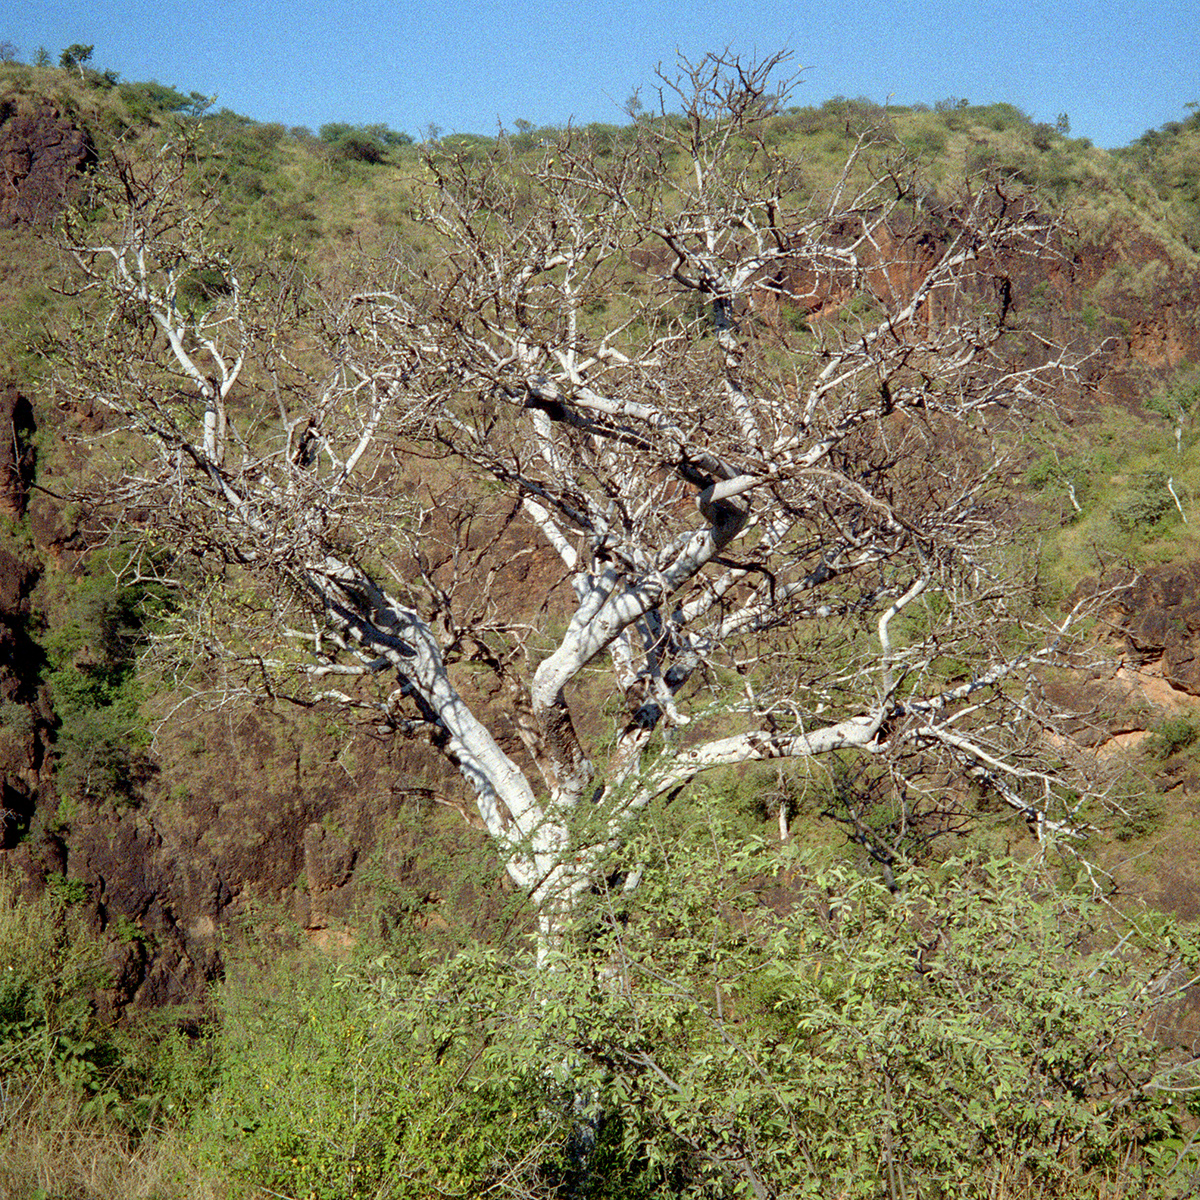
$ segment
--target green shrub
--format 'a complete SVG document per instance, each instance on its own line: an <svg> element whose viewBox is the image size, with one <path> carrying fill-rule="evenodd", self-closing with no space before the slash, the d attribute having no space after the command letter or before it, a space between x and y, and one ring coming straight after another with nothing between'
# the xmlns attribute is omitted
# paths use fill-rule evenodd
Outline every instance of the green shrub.
<svg viewBox="0 0 1200 1200"><path fill-rule="evenodd" d="M1176 510L1167 482L1167 474L1159 470L1142 472L1138 479L1136 490L1128 494L1113 508L1112 515L1118 527L1127 533L1139 530L1148 530Z"/></svg>
<svg viewBox="0 0 1200 1200"><path fill-rule="evenodd" d="M342 137L333 145L331 157L336 161L357 162L376 164L384 162L387 156L386 149L377 139L361 131L351 131Z"/></svg>
<svg viewBox="0 0 1200 1200"><path fill-rule="evenodd" d="M435 964L375 951L353 962L283 970L262 986L222 991L220 1083L206 1117L248 1187L331 1200L362 1196L645 1196L991 1196L1004 1187L1047 1196L1119 1194L1147 1169L1185 1177L1199 1166L1165 1084L1186 1088L1189 1080L1143 1032L1156 981L1187 980L1197 961L1197 946L1168 926L1110 930L1111 910L1055 889L1028 866L958 862L904 876L898 896L850 871L777 858L767 847L736 842L705 812L700 839L649 837L637 848L646 870L637 892L602 894L537 967L522 947L481 947ZM593 1133L597 1148L584 1157L578 1147Z"/></svg>
<svg viewBox="0 0 1200 1200"><path fill-rule="evenodd" d="M169 1013L148 1029L115 1029L96 1020L95 991L109 982L102 960L102 944L88 924L86 911L66 901L66 889L50 888L36 901L17 899L7 879L0 878L0 1151L0 1195L7 1197L155 1197L159 1200L225 1200L229 1188L209 1186L212 1171L199 1161L184 1139L188 1114L202 1103L211 1086L209 1041L175 1028Z"/></svg>
<svg viewBox="0 0 1200 1200"><path fill-rule="evenodd" d="M18 900L9 882L0 877L0 1079L14 1095L23 1088L38 1088L46 1075L68 1093L81 1094L98 1106L113 1099L107 1076L114 1057L111 1041L95 1022L92 1009L93 991L104 979L99 945L87 930L82 911L68 901L65 889L47 888L40 900L31 903Z"/></svg>
<svg viewBox="0 0 1200 1200"><path fill-rule="evenodd" d="M154 81L137 83L123 83L118 86L117 92L134 122L147 123L153 118L180 113L195 117L210 105L208 98L194 91L186 95L174 88Z"/></svg>
<svg viewBox="0 0 1200 1200"><path fill-rule="evenodd" d="M56 719L56 772L61 792L83 796L132 798L134 784L142 768L142 752L148 743L149 731L141 712L142 694L136 664L148 627L165 602L162 590L144 585L118 586L100 561L91 572L69 585L61 617L44 643Z"/></svg>
<svg viewBox="0 0 1200 1200"><path fill-rule="evenodd" d="M1169 384L1153 394L1146 403L1145 407L1172 422L1184 420L1195 412L1200 396L1200 370L1183 363L1176 371Z"/></svg>
<svg viewBox="0 0 1200 1200"><path fill-rule="evenodd" d="M905 137L904 142L912 152L923 157L935 159L945 151L948 140L947 130L939 125L930 123L923 125Z"/></svg>
<svg viewBox="0 0 1200 1200"><path fill-rule="evenodd" d="M1200 737L1200 720L1192 716L1181 715L1165 719L1154 728L1147 742L1148 749L1153 756L1160 759L1165 759L1183 750L1190 748Z"/></svg>
<svg viewBox="0 0 1200 1200"><path fill-rule="evenodd" d="M782 301L779 305L779 317L784 327L794 333L806 333L810 331L810 327L807 316L802 310L794 305Z"/></svg>
<svg viewBox="0 0 1200 1200"><path fill-rule="evenodd" d="M520 1174L535 1176L554 1155L556 1121L545 1112L553 1090L546 1074L505 1058L508 1015L499 999L486 955L414 978L385 954L351 966L316 961L308 971L284 970L263 981L264 991L227 986L221 993L218 1085L202 1124L223 1147L234 1172L250 1185L289 1195L348 1200L362 1196L414 1197L513 1194Z"/></svg>

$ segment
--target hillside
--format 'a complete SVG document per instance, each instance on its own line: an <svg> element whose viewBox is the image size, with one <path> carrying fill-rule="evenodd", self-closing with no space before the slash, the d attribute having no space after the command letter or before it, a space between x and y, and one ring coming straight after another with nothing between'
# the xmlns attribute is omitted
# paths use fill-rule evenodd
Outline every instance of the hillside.
<svg viewBox="0 0 1200 1200"><path fill-rule="evenodd" d="M58 230L102 231L117 208L110 165L137 148L183 138L181 177L207 205L203 234L279 300L277 373L247 376L261 394L301 391L330 367L326 346L379 335L338 324L333 302L394 261L423 282L423 302L459 329L486 304L442 300L465 276L424 219L438 162L448 179L489 162L497 198L528 169L549 180L576 143L609 162L637 143L638 125L519 131L504 141L460 134L421 148L390 129L329 126L318 134L257 123L166 87L5 63L0 69L0 321L3 533L0 542L0 757L4 807L0 878L92 950L73 982L78 1030L155 1019L166 1004L195 1035L213 983L239 971L255 983L221 1002L250 1030L255 987L302 1007L312 1001L254 974L273 959L311 964L305 948L336 951L398 938L416 958L474 944L510 948L537 927L456 770L403 723L238 680L215 707L187 693L188 679L220 677L220 637L260 655L261 601L249 586L229 592L248 615L234 636L206 628L183 665L166 651L181 596L207 578L136 563L139 542L103 538L94 497L115 486L104 453L129 435L112 414L68 388L70 335L107 297L63 260ZM1081 853L1116 911L1137 913L1142 902L1189 922L1200 913L1200 765L1199 465L1195 462L1200 356L1200 114L1110 155L1005 105L897 109L837 100L818 109L789 107L761 123L762 151L797 161L792 196L827 194L865 128L879 131L856 171L921 170L924 191L896 224L916 247L901 287L915 288L947 234L917 212L948 213L963 180L987 172L1029 192L1056 223L1052 257L1004 261L1004 308L1027 341L1021 366L1044 367L1048 347L1069 347L1077 363L1036 423L998 433L1012 455L987 509L1009 532L1000 558L1034 563L1022 603L1064 616L1085 593L1105 592L1084 648L1094 668L1038 676L1041 698L1069 720L1074 753L1102 763L1111 804L1087 810L1091 836ZM370 547L410 592L458 589L478 617L477 582L446 573L468 559L489 579L487 629L461 657L462 687L514 759L536 758L501 668L500 636L520 626L567 629L573 607L560 562L496 485L470 487L409 428L378 461L372 503L394 504L396 544ZM953 860L1036 859L1045 848L1021 812L914 758L914 780L955 799L906 831L882 802L863 826L844 781L883 797L881 780L838 767L826 778L782 761L721 768L688 804L662 802L660 833L692 828L714 803L730 838L777 847L781 827L862 905L862 921L885 920L859 883ZM796 352L815 356L872 314L853 288L800 287L801 268L785 265L736 319L748 332L743 361L767 377ZM619 354L648 320L670 263L639 244L581 305L585 322L611 320ZM679 897L647 891L641 929L654 926L654 906L718 904L689 893L692 878L728 870L744 887L812 900L806 867L723 864L697 863ZM227 259L213 252L171 302L198 311L228 294ZM1192 1042L1191 993L1158 1026L1167 1043ZM620 711L596 699L579 732L603 740ZM167 1083L151 1078L160 1061L137 1085L182 1104L182 1066ZM90 1051L74 1055L92 1093L104 1095L103 1066ZM660 209L675 203L679 162L662 157ZM953 678L966 635L958 631L935 668ZM131 362L154 339L133 321L125 330ZM750 937L720 951L758 973ZM1013 923L1033 928L1021 885L1012 883ZM352 998L377 1021L378 979ZM848 662L863 651L861 631L831 645ZM425 535L431 567L405 542L411 522ZM469 1177L469 1146L443 1170ZM215 1120L250 1121L229 1099ZM578 689L593 701L603 685L584 674ZM1068 855L1052 869L1076 876L1080 858ZM34 1017L12 1000L13 1028ZM834 938L827 961L852 952ZM680 365L681 392L699 368ZM763 1010L788 1011L782 991ZM553 649L531 639L531 661ZM206 1085L191 1078L197 1112ZM516 214L528 199L512 184Z"/></svg>

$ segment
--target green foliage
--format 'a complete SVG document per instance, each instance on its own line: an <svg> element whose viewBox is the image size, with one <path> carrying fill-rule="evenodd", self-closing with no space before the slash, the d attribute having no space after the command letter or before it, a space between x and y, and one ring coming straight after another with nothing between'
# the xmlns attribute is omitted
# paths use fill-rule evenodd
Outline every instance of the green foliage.
<svg viewBox="0 0 1200 1200"><path fill-rule="evenodd" d="M137 123L148 123L154 119L173 114L181 114L191 117L197 117L211 105L210 99L199 92L193 91L186 95L174 88L153 81L121 84L118 88L118 94L125 105L131 119Z"/></svg>
<svg viewBox="0 0 1200 1200"><path fill-rule="evenodd" d="M1106 819L1114 838L1121 843L1146 838L1162 826L1165 810L1163 797L1149 781L1131 773L1125 786L1114 790L1107 800L1110 815Z"/></svg>
<svg viewBox="0 0 1200 1200"><path fill-rule="evenodd" d="M46 325L54 316L57 302L52 293L39 282L34 282L34 274L42 265L35 254L28 254L30 273L27 281L11 298L9 303L0 309L0 353L20 380L35 383L47 372L46 342L47 338Z"/></svg>
<svg viewBox="0 0 1200 1200"><path fill-rule="evenodd" d="M1133 489L1125 495L1113 508L1112 515L1119 528L1127 532L1143 529L1148 530L1177 510L1167 485L1167 474L1160 470L1150 470L1140 474Z"/></svg>
<svg viewBox="0 0 1200 1200"><path fill-rule="evenodd" d="M1153 394L1146 402L1145 408L1173 422L1181 422L1193 415L1200 400L1200 370L1186 363L1179 366L1166 386Z"/></svg>
<svg viewBox="0 0 1200 1200"><path fill-rule="evenodd" d="M1185 106L1191 111L1186 120L1168 122L1158 129L1148 131L1126 148L1116 152L1117 156L1135 168L1141 178L1147 181L1159 198L1182 216L1183 236L1193 250L1200 249L1200 106L1193 102Z"/></svg>
<svg viewBox="0 0 1200 1200"><path fill-rule="evenodd" d="M534 1172L551 1151L556 1122L543 1119L549 1079L531 1064L518 1064L513 1071L497 1069L490 1048L508 1023L485 954L414 978L388 955L348 967L319 961L307 973L284 967L262 992L225 988L221 995L218 1087L202 1125L225 1145L236 1173L252 1185L287 1194L346 1200L363 1195L398 1197L475 1196L512 1179L513 1173Z"/></svg>
<svg viewBox="0 0 1200 1200"><path fill-rule="evenodd" d="M414 141L412 136L402 131L394 130L382 123L372 123L360 127L363 133L381 142L386 146L393 149L412 145Z"/></svg>
<svg viewBox="0 0 1200 1200"><path fill-rule="evenodd" d="M937 119L921 123L904 135L904 142L912 152L926 159L938 158L947 148L948 132L943 123Z"/></svg>
<svg viewBox="0 0 1200 1200"><path fill-rule="evenodd" d="M1151 754L1160 759L1165 759L1194 745L1200 737L1200 719L1186 714L1165 719L1154 728L1148 742L1148 748Z"/></svg>
<svg viewBox="0 0 1200 1200"><path fill-rule="evenodd" d="M1082 470L1084 464L1073 458L1062 459L1054 450L1041 453L1027 469L1025 475L1025 482L1028 487L1038 491L1054 485L1066 474L1070 475Z"/></svg>
<svg viewBox="0 0 1200 1200"><path fill-rule="evenodd" d="M78 1138L90 1163L112 1156L120 1159L121 1175L131 1172L141 1146L168 1121L179 1127L212 1090L210 1039L174 1027L169 1015L150 1028L117 1030L95 1018L95 991L108 983L101 940L89 926L84 908L74 902L73 889L83 884L54 877L39 900L19 900L7 880L0 878L0 1098L4 1104L4 1121L0 1122L0 1194L25 1196L34 1177L67 1187L70 1154L57 1150ZM88 1189L81 1184L71 1195L133 1195L132 1191L96 1188L96 1168L91 1166ZM195 1194L181 1189L155 1188L154 1195ZM199 1173L190 1167L193 1188Z"/></svg>
<svg viewBox="0 0 1200 1200"><path fill-rule="evenodd" d="M1010 103L1002 102L983 106L968 106L967 111L972 119L984 127L996 132L1000 132L1011 129L1026 129L1032 125L1029 115Z"/></svg>
<svg viewBox="0 0 1200 1200"><path fill-rule="evenodd" d="M60 622L45 639L48 673L58 725L56 733L56 773L62 792L96 798L132 799L133 786L142 765L141 752L148 743L148 731L141 713L142 692L137 673L137 657L149 624L165 605L165 594L154 586L118 586L101 561L95 561L87 574L67 587Z"/></svg>
<svg viewBox="0 0 1200 1200"><path fill-rule="evenodd" d="M882 1164L891 1159L911 1194L987 1194L1002 1170L1016 1170L1052 1189L1074 1187L1061 1147L1072 1143L1091 1169L1115 1164L1149 1127L1161 1138L1174 1128L1165 1106L1147 1102L1127 1118L1119 1111L1128 1078L1146 1080L1159 1052L1138 1031L1138 983L1123 960L1099 955L1089 976L1071 965L1087 938L1102 936L1103 922L1083 898L1040 899L1037 879L1016 866L951 864L937 875L908 874L900 898L839 870L754 879L755 854L700 864L678 852L598 942L618 982L610 993L579 981L558 1015L560 1029L579 1013L594 1064L607 1066L592 1082L608 1092L633 1140L689 1175L692 1194L717 1194L730 1185L750 1193L731 1165L746 1160L776 1195L878 1195L888 1184ZM773 883L791 895L772 911L762 904ZM713 829L714 848L727 844Z"/></svg>
<svg viewBox="0 0 1200 1200"><path fill-rule="evenodd" d="M315 193L304 187L288 163L294 149L282 124L258 124L225 108L202 121L197 149L208 188L222 197L220 209L228 238L243 248L271 245L277 255L280 243L296 246L311 244L320 233L319 220L311 207Z"/></svg>
<svg viewBox="0 0 1200 1200"><path fill-rule="evenodd" d="M334 145L343 137L350 133L355 132L356 127L350 124L341 122L333 122L321 126L318 132L319 139L327 145Z"/></svg>
<svg viewBox="0 0 1200 1200"><path fill-rule="evenodd" d="M1054 593L1067 597L1083 576L1107 570L1118 559L1135 565L1159 563L1195 556L1196 525L1191 515L1195 496L1200 493L1200 464L1193 450L1198 435L1194 420L1175 405L1190 401L1188 391L1194 379L1190 368L1180 368L1155 400L1142 402L1165 415L1175 408L1169 423L1132 414L1116 405L1098 409L1096 420L1069 431L1055 430L1030 462L1024 478L1044 505L1057 509L1058 530L1051 531L1042 556L1042 577ZM1183 522L1175 497L1190 520Z"/></svg>
<svg viewBox="0 0 1200 1200"><path fill-rule="evenodd" d="M228 984L221 993L218 1086L201 1122L247 1186L281 1194L325 1197L548 1196L586 1189L592 1197L991 1195L1006 1187L1050 1196L1118 1194L1139 1170L1188 1176L1198 1166L1167 1090L1192 1084L1143 1032L1154 980L1186 979L1197 961L1197 946L1168 925L1124 925L1086 894L1056 891L1033 867L962 862L904 876L898 897L845 869L825 868L729 837L710 812L699 826L671 840L654 830L637 849L646 868L639 890L600 895L535 966L520 945L471 949L439 962L376 948L347 963L285 964L258 983ZM578 1149L589 1132L597 1146L585 1159Z"/></svg>
<svg viewBox="0 0 1200 1200"><path fill-rule="evenodd" d="M59 63L61 68L69 70L81 70L84 65L90 61L94 50L94 45L73 44L61 52Z"/></svg>
<svg viewBox="0 0 1200 1200"><path fill-rule="evenodd" d="M111 1099L107 1073L112 1061L112 1045L92 1016L91 992L104 978L98 944L86 931L82 910L71 904L65 888L48 888L36 904L18 901L7 881L0 879L0 1077L10 1089L29 1085L45 1072L67 1091L84 1094L97 1106Z"/></svg>
<svg viewBox="0 0 1200 1200"><path fill-rule="evenodd" d="M88 898L87 886L82 880L58 874L50 875L47 886L49 895L58 903L69 908L78 908L85 904Z"/></svg>
<svg viewBox="0 0 1200 1200"><path fill-rule="evenodd" d="M357 126L339 122L322 125L319 131L319 138L330 150L331 158L335 161L377 164L387 161L391 151L399 147L409 145L413 142L409 135L392 130L384 124Z"/></svg>
<svg viewBox="0 0 1200 1200"><path fill-rule="evenodd" d="M333 156L335 160L373 164L383 163L386 159L386 150L377 139L362 131L355 130L341 137L333 147Z"/></svg>
<svg viewBox="0 0 1200 1200"><path fill-rule="evenodd" d="M794 333L809 333L810 327L807 316L799 307L782 301L779 305L779 316L784 327Z"/></svg>
<svg viewBox="0 0 1200 1200"><path fill-rule="evenodd" d="M23 738L34 730L34 715L28 704L12 701L5 699L0 702L0 727L8 731L15 736Z"/></svg>

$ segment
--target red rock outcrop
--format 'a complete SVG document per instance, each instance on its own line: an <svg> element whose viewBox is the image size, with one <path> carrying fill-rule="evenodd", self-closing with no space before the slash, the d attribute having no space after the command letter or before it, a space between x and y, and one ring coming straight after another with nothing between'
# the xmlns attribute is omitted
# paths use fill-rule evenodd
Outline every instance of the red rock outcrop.
<svg viewBox="0 0 1200 1200"><path fill-rule="evenodd" d="M13 519L19 519L24 515L35 466L35 454L30 436L34 427L33 413L28 400L11 384L6 387L0 386L0 513Z"/></svg>
<svg viewBox="0 0 1200 1200"><path fill-rule="evenodd" d="M1165 681L1174 688L1200 697L1200 561L1151 568L1144 572L1117 599L1117 626L1127 642L1134 666L1158 662Z"/></svg>
<svg viewBox="0 0 1200 1200"><path fill-rule="evenodd" d="M89 135L48 102L26 111L14 99L0 100L0 226L41 225L52 221L70 197L79 174L96 157Z"/></svg>

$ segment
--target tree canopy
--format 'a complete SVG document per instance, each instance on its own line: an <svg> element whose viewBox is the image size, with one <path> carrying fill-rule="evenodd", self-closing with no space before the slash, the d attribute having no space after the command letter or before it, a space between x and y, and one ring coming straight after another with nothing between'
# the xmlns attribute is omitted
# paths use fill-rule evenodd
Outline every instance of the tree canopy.
<svg viewBox="0 0 1200 1200"><path fill-rule="evenodd" d="M95 45L72 44L61 52L59 65L64 69L78 71L82 79L83 73L83 67L91 60Z"/></svg>
<svg viewBox="0 0 1200 1200"><path fill-rule="evenodd" d="M71 252L96 305L60 386L129 423L100 514L120 529L145 529L148 561L217 603L219 623L187 610L180 647L192 678L273 692L306 678L317 697L364 711L383 729L426 738L458 767L513 879L545 915L564 912L602 873L621 868L620 844L639 811L710 769L767 759L854 755L871 762L907 796L937 777L985 789L1042 827L1070 834L1087 791L1062 750L1045 766L1053 718L1039 703L1038 670L1064 659L1073 618L1043 623L1013 587L1012 557L995 519L1011 434L1074 369L1070 355L1012 321L1011 271L1056 254L1056 225L1021 188L988 176L935 196L883 128L863 133L828 192L806 188L802 165L776 153L762 133L786 92L781 56L752 64L716 55L662 78L668 105L616 147L568 128L529 155L509 148L425 149L427 254L374 262L337 292L303 280L286 263L244 264L214 245L209 214L188 189L188 153L119 162L109 178L110 232L72 231ZM484 672L512 709L511 741L467 696L464 671ZM503 611L499 588L528 559L547 583L525 612ZM581 712L601 661L610 664L611 731ZM855 828L885 867L896 854ZM776 318L783 308L805 319L789 332Z"/></svg>

